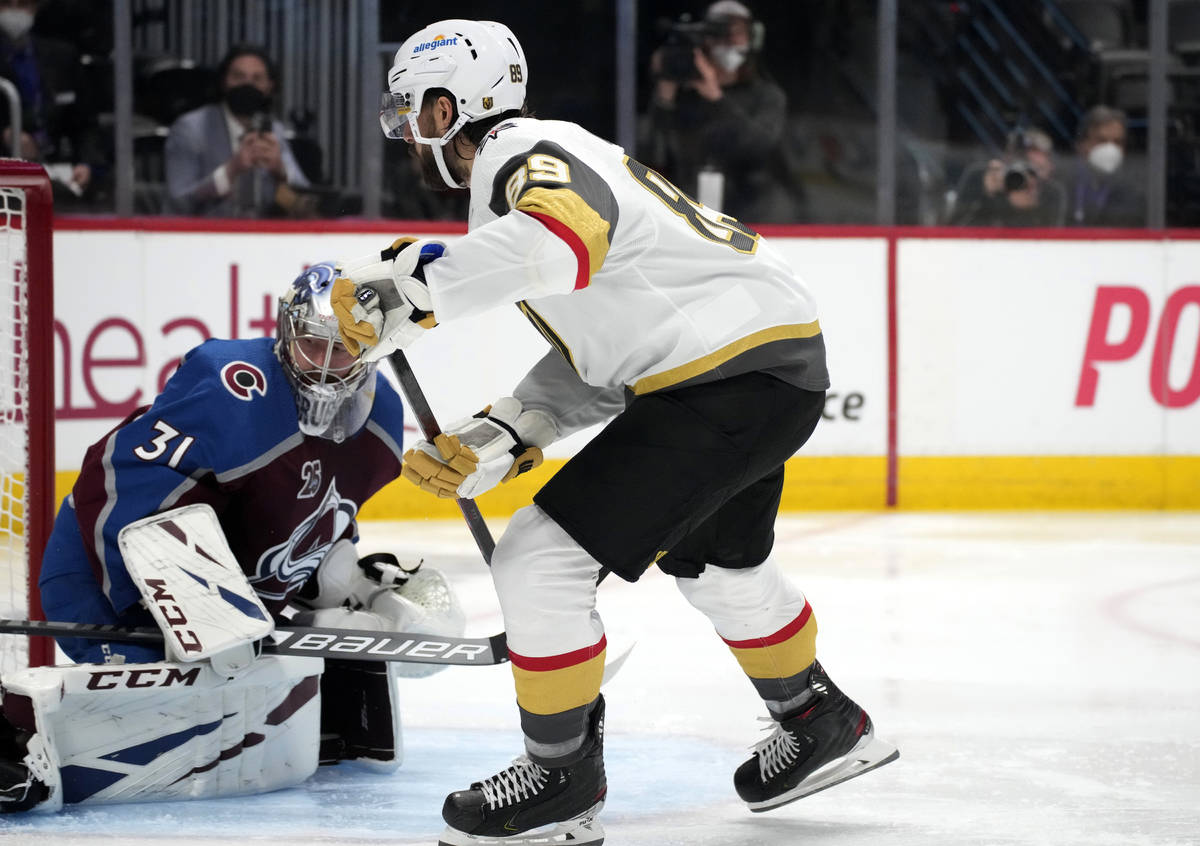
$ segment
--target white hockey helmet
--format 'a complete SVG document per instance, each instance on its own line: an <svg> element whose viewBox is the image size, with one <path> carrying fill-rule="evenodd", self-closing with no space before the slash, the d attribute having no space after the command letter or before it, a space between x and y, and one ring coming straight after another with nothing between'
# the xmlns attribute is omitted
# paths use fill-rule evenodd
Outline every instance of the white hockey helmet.
<svg viewBox="0 0 1200 846"><path fill-rule="evenodd" d="M305 434L340 442L353 435L365 424L374 401L376 365L365 363L348 351L344 345L331 304L331 289L338 274L334 262L324 262L310 266L295 280L280 300L278 315L276 353L295 396L300 430Z"/></svg>
<svg viewBox="0 0 1200 846"><path fill-rule="evenodd" d="M404 125L408 124L414 142L432 146L442 179L451 187L464 187L450 176L440 149L451 140L466 123L521 108L525 103L528 68L523 50L510 28L497 22L454 19L431 24L408 38L396 52L393 65L388 74L388 90L383 94L379 119L384 133L388 138L402 138ZM459 117L440 138L421 135L417 122L425 93L434 88L444 88L452 94Z"/></svg>

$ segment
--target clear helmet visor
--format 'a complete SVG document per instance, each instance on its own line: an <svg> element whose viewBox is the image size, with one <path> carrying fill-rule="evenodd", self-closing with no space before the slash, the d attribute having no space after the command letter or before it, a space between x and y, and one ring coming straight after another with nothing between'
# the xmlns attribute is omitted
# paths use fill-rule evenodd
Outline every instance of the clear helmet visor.
<svg viewBox="0 0 1200 846"><path fill-rule="evenodd" d="M385 136L391 139L403 139L403 128L409 124L409 115L416 113L417 109L413 107L414 92L409 90L399 93L386 91L381 94L379 117L382 131Z"/></svg>
<svg viewBox="0 0 1200 846"><path fill-rule="evenodd" d="M400 92L385 91L382 95L379 115L381 128L385 136L390 139L405 139L404 130L407 125L409 132L409 138L415 143L437 146L445 146L468 120L467 114L461 114L442 136L426 136L421 132L418 122L420 103L416 99L416 92L410 89Z"/></svg>

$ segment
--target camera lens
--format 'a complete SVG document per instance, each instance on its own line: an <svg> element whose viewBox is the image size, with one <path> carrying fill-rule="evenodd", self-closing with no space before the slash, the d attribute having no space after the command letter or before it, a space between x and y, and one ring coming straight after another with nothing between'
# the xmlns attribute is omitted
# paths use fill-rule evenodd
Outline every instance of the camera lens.
<svg viewBox="0 0 1200 846"><path fill-rule="evenodd" d="M1028 178L1024 169L1019 167L1011 167L1005 170L1003 185L1006 192L1011 192L1023 190L1028 187Z"/></svg>

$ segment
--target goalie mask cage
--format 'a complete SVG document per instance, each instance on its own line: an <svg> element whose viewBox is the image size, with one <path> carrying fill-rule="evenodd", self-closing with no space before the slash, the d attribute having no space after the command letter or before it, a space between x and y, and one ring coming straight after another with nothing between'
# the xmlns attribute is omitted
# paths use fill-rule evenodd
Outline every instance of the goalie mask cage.
<svg viewBox="0 0 1200 846"><path fill-rule="evenodd" d="M46 172L39 164L0 158L0 284L5 292L0 300L0 516L0 613L6 618L43 619L37 591L38 566L50 531L54 510L52 195ZM7 634L0 637L0 672L53 663L53 642L47 638Z"/></svg>

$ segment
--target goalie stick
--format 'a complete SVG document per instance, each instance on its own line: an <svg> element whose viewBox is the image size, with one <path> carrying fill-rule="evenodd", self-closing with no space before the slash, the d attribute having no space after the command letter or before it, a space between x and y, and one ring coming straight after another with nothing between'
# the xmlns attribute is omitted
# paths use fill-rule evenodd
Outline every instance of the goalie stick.
<svg viewBox="0 0 1200 846"><path fill-rule="evenodd" d="M509 660L504 633L482 638L453 638L414 633L284 626L275 629L263 643L263 653L369 661L393 661L447 665L487 666L505 663ZM150 645L163 644L165 635L157 628L135 628L98 624L20 620L0 620L0 634L23 634L56 637L75 637Z"/></svg>

